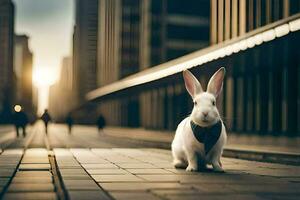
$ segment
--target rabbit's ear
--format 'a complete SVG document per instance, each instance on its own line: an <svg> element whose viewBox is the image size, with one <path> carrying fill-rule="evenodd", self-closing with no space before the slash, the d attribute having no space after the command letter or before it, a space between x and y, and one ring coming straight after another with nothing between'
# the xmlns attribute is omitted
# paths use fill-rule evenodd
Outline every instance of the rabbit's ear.
<svg viewBox="0 0 300 200"><path fill-rule="evenodd" d="M188 70L184 70L183 73L184 80L185 82L185 86L187 90L193 99L194 99L195 95L199 94L199 93L203 92L202 88L200 83L192 73Z"/></svg>
<svg viewBox="0 0 300 200"><path fill-rule="evenodd" d="M210 78L207 89L207 92L212 93L216 98L221 93L223 86L223 81L225 74L225 69L226 68L222 67Z"/></svg>

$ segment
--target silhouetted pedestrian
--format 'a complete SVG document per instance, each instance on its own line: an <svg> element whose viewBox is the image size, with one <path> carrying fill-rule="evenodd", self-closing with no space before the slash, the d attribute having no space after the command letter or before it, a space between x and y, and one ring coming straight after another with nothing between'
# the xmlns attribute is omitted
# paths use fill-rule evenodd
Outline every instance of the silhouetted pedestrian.
<svg viewBox="0 0 300 200"><path fill-rule="evenodd" d="M46 108L44 112L41 117L41 118L43 121L45 125L45 131L47 135L48 132L48 124L51 120L51 118L50 114L49 114L47 109Z"/></svg>
<svg viewBox="0 0 300 200"><path fill-rule="evenodd" d="M22 129L23 137L27 136L26 135L26 127L28 123L28 118L25 112L22 111L22 107L18 105L16 105L14 109L15 109L15 112L13 116L13 122L15 126L16 130L17 137L19 137L19 131L20 127Z"/></svg>
<svg viewBox="0 0 300 200"><path fill-rule="evenodd" d="M66 119L66 122L68 126L69 134L71 134L72 128L74 121L73 123L73 119L70 114L69 114Z"/></svg>
<svg viewBox="0 0 300 200"><path fill-rule="evenodd" d="M97 120L97 125L99 133L101 131L101 129L102 131L105 126L106 125L105 118L100 114Z"/></svg>

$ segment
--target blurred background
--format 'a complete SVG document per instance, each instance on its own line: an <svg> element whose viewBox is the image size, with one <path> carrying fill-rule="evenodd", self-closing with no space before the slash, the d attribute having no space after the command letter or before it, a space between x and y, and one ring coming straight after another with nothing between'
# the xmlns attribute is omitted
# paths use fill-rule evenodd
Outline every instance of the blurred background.
<svg viewBox="0 0 300 200"><path fill-rule="evenodd" d="M222 66L226 68L227 72L222 95L218 100L219 109L223 119L230 131L240 133L283 135L294 136L300 135L300 47L300 0L109 0L0 0L0 123L5 124L11 123L11 118L15 105L21 105L32 123L48 108L53 119L57 122L65 122L67 116L71 116L77 124L94 124L101 113L104 117L108 126L137 127L164 130L174 130L179 122L192 111L192 101L186 91L179 67L193 67L191 70L205 87L209 78L215 70Z"/></svg>

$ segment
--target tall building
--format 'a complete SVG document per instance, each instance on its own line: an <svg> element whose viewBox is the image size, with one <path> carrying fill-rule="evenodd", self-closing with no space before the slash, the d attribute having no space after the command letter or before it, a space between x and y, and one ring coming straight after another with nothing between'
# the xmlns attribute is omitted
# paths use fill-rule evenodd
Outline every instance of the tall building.
<svg viewBox="0 0 300 200"><path fill-rule="evenodd" d="M209 45L210 5L209 1L203 0L192 0L185 2L178 0L114 0L99 0L98 61L98 85L104 85L149 67L154 66L183 55L205 47Z"/></svg>
<svg viewBox="0 0 300 200"><path fill-rule="evenodd" d="M264 45L264 49L254 48L253 52L247 54L248 58L252 57L251 64L247 62L247 57L243 54L229 65L240 64L232 69L232 72L228 73L225 83L224 102L224 115L233 131L256 131L261 133L276 132L286 132L290 134L295 134L300 128L297 122L300 118L299 105L299 93L296 88L299 86L299 74L297 78L297 64L290 64L296 62L297 56L294 52L297 51L297 36L290 36L285 41L273 42L268 45ZM247 33L277 21L288 17L300 13L300 0L283 0L279 1L267 0L211 0L211 43L216 44L239 36L243 36Z"/></svg>
<svg viewBox="0 0 300 200"><path fill-rule="evenodd" d="M90 1L82 0L76 0L76 14L74 31L73 40L73 53L74 75L75 75L74 79L76 84L76 88L79 102L82 102L86 93L96 88L97 86L97 48L98 16L98 0L88 0Z"/></svg>
<svg viewBox="0 0 300 200"><path fill-rule="evenodd" d="M159 1L153 0L99 0L98 52L98 87L108 84L149 67L159 64L207 46L209 45L209 1L199 0L193 0L184 2L177 0L163 0ZM113 124L130 124L135 127L139 124L138 117L140 110L140 101L138 97L133 97L130 101L120 104L111 101L111 106L102 106L101 110L107 117L109 122ZM132 114L132 116L119 118L114 116L121 116L123 112ZM146 102L141 104L148 104Z"/></svg>
<svg viewBox="0 0 300 200"><path fill-rule="evenodd" d="M74 108L75 102L72 100L74 100L73 75L73 71L72 58L70 57L64 57L62 60L61 66L60 77L59 81L57 83L50 87L49 104L49 110L51 114L55 121L59 121L62 122L70 111Z"/></svg>
<svg viewBox="0 0 300 200"><path fill-rule="evenodd" d="M102 86L113 82L119 79L120 75L119 76L120 60L121 60L120 53L120 44L121 40L120 36L121 24L120 18L121 0L99 0L99 4L98 11L99 15L98 26L98 41L97 45L98 53L97 74L98 86Z"/></svg>
<svg viewBox="0 0 300 200"><path fill-rule="evenodd" d="M73 38L73 48L74 86L74 92L75 96L72 101L79 107L85 100L85 95L89 92L97 87L97 59L98 23L98 0L76 0L76 5L75 22ZM96 115L95 110L95 106L91 104L85 107L76 113L78 121L89 123L95 121ZM86 117L88 115L91 117Z"/></svg>
<svg viewBox="0 0 300 200"><path fill-rule="evenodd" d="M187 1L175 0L163 0L159 1L151 0L146 0L140 5L141 15L140 29L141 33L140 58L140 62L141 69L156 65L208 46L210 37L209 33L210 19L210 2L206 0L191 0Z"/></svg>
<svg viewBox="0 0 300 200"><path fill-rule="evenodd" d="M11 0L0 0L0 122L8 122L11 111L13 100L14 81L13 68L13 48L14 42L13 44L14 34L14 6Z"/></svg>
<svg viewBox="0 0 300 200"><path fill-rule="evenodd" d="M29 39L28 36L24 35L15 35L14 42L14 72L16 79L16 90L15 103L22 105L25 111L26 112L33 118L36 112L36 104L34 104L33 95L34 85L33 87L32 80L33 57L32 53L29 48L28 43Z"/></svg>
<svg viewBox="0 0 300 200"><path fill-rule="evenodd" d="M299 13L300 8L300 4L299 0L282 0L278 1L270 0L210 0L211 4L211 25L210 23L211 31L211 43L214 44L219 43L232 38L243 35L248 32L271 23L281 19L285 18L294 14Z"/></svg>

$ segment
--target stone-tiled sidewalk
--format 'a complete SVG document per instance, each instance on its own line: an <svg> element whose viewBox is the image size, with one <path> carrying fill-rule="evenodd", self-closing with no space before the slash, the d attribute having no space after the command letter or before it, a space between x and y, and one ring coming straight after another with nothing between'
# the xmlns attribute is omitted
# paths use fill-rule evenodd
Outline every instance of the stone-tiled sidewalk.
<svg viewBox="0 0 300 200"><path fill-rule="evenodd" d="M16 150L8 150L4 152L0 151L1 152L0 159L0 183L1 195L2 193L8 185L10 181L11 177L13 177L16 170L21 159L23 152L22 150L18 149Z"/></svg>
<svg viewBox="0 0 300 200"><path fill-rule="evenodd" d="M14 164L14 170L17 166L14 176L10 175L11 182L6 189L7 190L4 199L56 199L55 187L53 181L50 164L48 157L48 151L45 149L27 149L23 156L23 150L8 150L4 151L4 155L6 153L16 156ZM0 157L4 156L2 154ZM21 162L19 162L21 158Z"/></svg>
<svg viewBox="0 0 300 200"><path fill-rule="evenodd" d="M155 149L124 149L120 148L106 149L53 149L61 179L62 187L68 198L73 199L118 199L122 200L129 199L240 199L298 199L300 192L300 167L276 164L264 163L234 159L223 158L223 163L226 173L201 172L193 173L174 169L171 164L171 151ZM16 164L21 158L23 152L19 150L6 150L0 156L0 161L6 160L7 155L12 154L11 162L4 162L13 169L19 167L7 188L4 199L58 199L57 188L53 181L53 176L47 156L47 151L43 149L30 149L25 151L20 165ZM14 170L7 172L1 166L0 173L0 179L1 187L9 182L10 177L14 174Z"/></svg>

